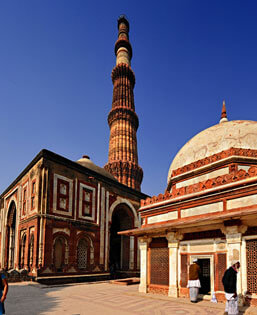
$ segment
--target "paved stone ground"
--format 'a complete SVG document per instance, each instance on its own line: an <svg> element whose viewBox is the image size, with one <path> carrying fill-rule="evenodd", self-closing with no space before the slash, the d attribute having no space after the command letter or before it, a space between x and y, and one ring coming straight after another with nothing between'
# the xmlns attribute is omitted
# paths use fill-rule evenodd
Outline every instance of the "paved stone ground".
<svg viewBox="0 0 257 315"><path fill-rule="evenodd" d="M161 315L175 314L186 315L220 315L224 313L224 304L220 303L216 304L206 301L202 301L196 304L192 304L188 299L174 299L159 295L147 294L147 295L138 293L138 285L126 286L117 285L106 282L100 283L89 283L55 286L50 286L40 285L36 283L26 283L10 284L9 289L8 298L6 302L6 315L18 314L19 315L50 314L85 315L95 315L99 314L110 315L126 315L130 314ZM248 309L241 314L256 314Z"/></svg>

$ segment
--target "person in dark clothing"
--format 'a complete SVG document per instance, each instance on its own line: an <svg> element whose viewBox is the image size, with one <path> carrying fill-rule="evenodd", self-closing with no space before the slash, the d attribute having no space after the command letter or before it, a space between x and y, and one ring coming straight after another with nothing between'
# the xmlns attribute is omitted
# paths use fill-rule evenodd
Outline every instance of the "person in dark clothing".
<svg viewBox="0 0 257 315"><path fill-rule="evenodd" d="M4 302L6 298L8 290L8 284L5 276L4 273L0 272L0 315L5 314Z"/></svg>
<svg viewBox="0 0 257 315"><path fill-rule="evenodd" d="M237 274L239 270L240 266L240 262L234 262L231 267L226 270L222 279L222 281L224 288L226 300L226 304L225 313L223 314L231 315L235 315L239 314L238 306L237 289Z"/></svg>

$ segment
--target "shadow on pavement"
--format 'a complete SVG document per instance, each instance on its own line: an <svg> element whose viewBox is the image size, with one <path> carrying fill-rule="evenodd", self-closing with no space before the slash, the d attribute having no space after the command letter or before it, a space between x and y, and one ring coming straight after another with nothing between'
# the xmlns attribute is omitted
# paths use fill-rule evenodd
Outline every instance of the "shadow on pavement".
<svg viewBox="0 0 257 315"><path fill-rule="evenodd" d="M37 314L42 314L46 312L50 312L57 307L60 302L58 297L54 297L47 294L50 292L55 291L59 291L63 289L63 287L54 287L49 288L46 286L35 283L19 283L17 284L9 284L9 289L7 297L5 304L6 315L15 314L28 314L32 315Z"/></svg>

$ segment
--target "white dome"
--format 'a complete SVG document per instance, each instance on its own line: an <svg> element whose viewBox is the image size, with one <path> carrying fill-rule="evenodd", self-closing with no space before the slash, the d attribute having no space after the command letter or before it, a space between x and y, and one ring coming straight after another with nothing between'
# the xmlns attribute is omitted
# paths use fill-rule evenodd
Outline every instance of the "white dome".
<svg viewBox="0 0 257 315"><path fill-rule="evenodd" d="M111 174L103 168L100 167L96 165L90 160L89 156L84 155L84 156L76 162L83 166L95 172L111 179L117 181L117 179Z"/></svg>
<svg viewBox="0 0 257 315"><path fill-rule="evenodd" d="M168 182L172 174L172 171L204 158L234 147L235 148L250 149L257 150L257 121L236 120L234 121L226 121L210 127L199 133L187 142L180 150L175 157L170 166L168 174Z"/></svg>

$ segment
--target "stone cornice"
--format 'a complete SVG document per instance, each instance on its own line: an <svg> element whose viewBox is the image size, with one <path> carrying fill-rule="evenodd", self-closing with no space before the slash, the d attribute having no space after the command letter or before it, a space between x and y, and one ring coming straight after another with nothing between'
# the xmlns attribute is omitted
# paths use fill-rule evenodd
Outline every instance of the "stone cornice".
<svg viewBox="0 0 257 315"><path fill-rule="evenodd" d="M55 153L45 149L42 149L37 155L23 171L19 175L8 187L0 196L0 199L4 197L28 172L41 158L44 158L43 165L48 167L50 161L63 165L80 172L88 176L94 176L96 179L114 187L118 188L122 191L137 197L138 198L146 198L146 195L125 185L107 177L95 172L94 171L83 166L77 163Z"/></svg>
<svg viewBox="0 0 257 315"><path fill-rule="evenodd" d="M121 107L116 107L111 110L108 116L108 123L111 128L112 123L116 120L124 119L125 120L130 120L135 128L135 130L137 130L139 125L139 122L137 114L133 111L127 108Z"/></svg>
<svg viewBox="0 0 257 315"><path fill-rule="evenodd" d="M144 200L141 200L141 206L138 211L157 211L162 208L166 208L166 207L171 205L175 206L179 206L181 204L189 203L196 200L200 200L211 197L216 196L220 196L227 193L229 191L236 191L242 187L246 187L246 185L255 189L257 182L257 177L249 178L247 180L230 183L222 186L218 187L211 188L207 190L185 195L172 198L172 194L167 191L163 194L159 194L158 196L149 197Z"/></svg>
<svg viewBox="0 0 257 315"><path fill-rule="evenodd" d="M140 190L140 186L143 178L143 171L141 167L139 165L129 161L110 161L103 167L108 171L122 183L128 186L130 179L133 183L129 184L137 190Z"/></svg>
<svg viewBox="0 0 257 315"><path fill-rule="evenodd" d="M132 58L132 47L128 39L124 38L121 38L117 40L115 44L115 55L117 55L117 52L119 48L124 47L128 50L130 54L130 58Z"/></svg>
<svg viewBox="0 0 257 315"><path fill-rule="evenodd" d="M257 158L257 150L248 149L234 148L232 146L232 148L210 156L191 163L183 166L183 167L176 169L172 171L172 175L169 181L173 178L184 173L186 173L195 170L199 168L216 162L232 156L236 156L253 158Z"/></svg>
<svg viewBox="0 0 257 315"><path fill-rule="evenodd" d="M135 83L135 75L133 71L130 66L124 63L121 63L119 64L113 68L112 73L111 75L113 84L114 84L115 80L121 77L126 77L129 79L133 90Z"/></svg>
<svg viewBox="0 0 257 315"><path fill-rule="evenodd" d="M203 181L176 189L176 187L172 187L172 197L175 197L184 195L198 192L219 186L249 178L257 177L257 166L251 166L248 171L241 169L239 171L235 171L231 173L223 175Z"/></svg>
<svg viewBox="0 0 257 315"><path fill-rule="evenodd" d="M257 164L257 158L253 157L241 156L237 156L233 155L218 161L200 167L181 174L179 175L174 176L169 179L168 185L166 190L170 190L171 187L174 183L201 175L215 170L222 167L227 166L232 163L240 163L244 164L245 163L249 164L249 163L253 164Z"/></svg>

